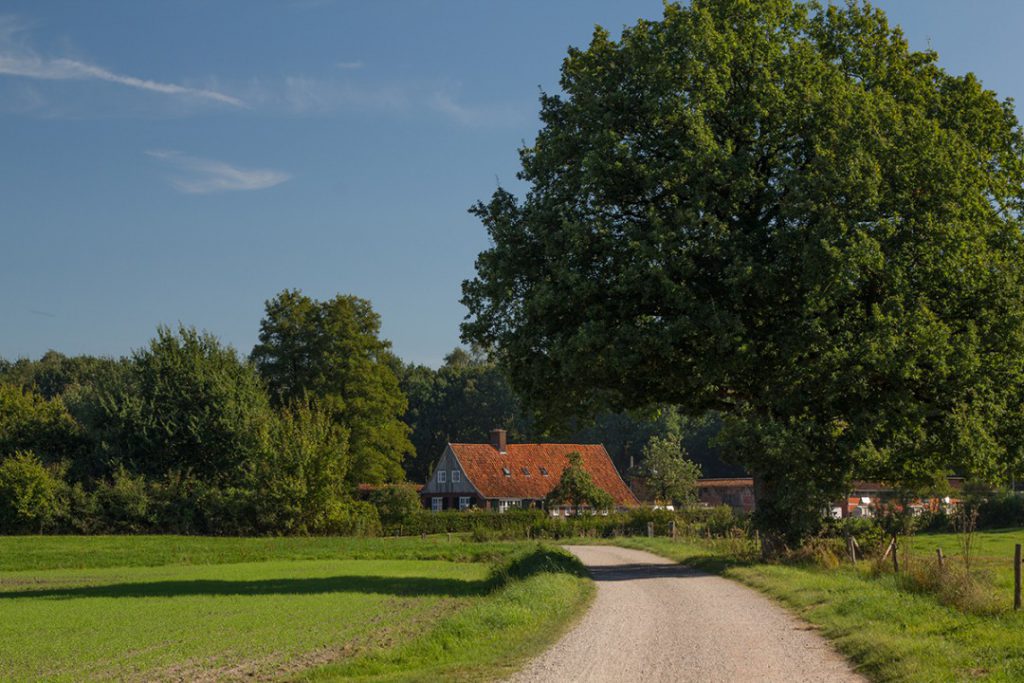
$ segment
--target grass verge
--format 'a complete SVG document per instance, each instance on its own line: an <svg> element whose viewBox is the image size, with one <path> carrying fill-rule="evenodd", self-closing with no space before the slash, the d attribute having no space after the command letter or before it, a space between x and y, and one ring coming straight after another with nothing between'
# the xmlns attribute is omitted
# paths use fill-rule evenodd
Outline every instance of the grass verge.
<svg viewBox="0 0 1024 683"><path fill-rule="evenodd" d="M732 560L720 545L655 538L625 538L614 541L621 546L646 550L733 579L766 593L815 626L871 680L889 682L1024 681L1024 615L1008 611L993 615L972 615L940 603L934 596L903 590L893 575L873 575L865 562L858 570L848 566L830 570L811 565L786 565Z"/></svg>

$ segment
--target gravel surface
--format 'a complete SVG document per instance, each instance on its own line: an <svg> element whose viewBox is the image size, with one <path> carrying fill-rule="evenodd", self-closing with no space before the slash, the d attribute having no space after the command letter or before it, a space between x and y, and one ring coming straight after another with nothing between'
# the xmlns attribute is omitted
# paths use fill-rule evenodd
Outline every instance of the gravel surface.
<svg viewBox="0 0 1024 683"><path fill-rule="evenodd" d="M686 568L664 558L646 552L609 546L568 546L588 568L597 584L597 596L591 608L576 627L544 654L527 665L511 681L669 681L720 682L729 681L862 683L867 680L853 672L848 663L811 627L756 591L726 579Z"/></svg>

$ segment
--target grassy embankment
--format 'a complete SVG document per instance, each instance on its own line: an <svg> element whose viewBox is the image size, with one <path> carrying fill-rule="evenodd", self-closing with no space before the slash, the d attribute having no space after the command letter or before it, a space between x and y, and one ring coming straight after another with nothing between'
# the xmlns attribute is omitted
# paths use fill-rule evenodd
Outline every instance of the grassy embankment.
<svg viewBox="0 0 1024 683"><path fill-rule="evenodd" d="M1024 681L1024 613L1012 611L1012 544L1024 541L1024 530L978 533L976 566L988 597L1000 601L993 613L991 601L986 601L984 614L941 602L934 594L913 589L908 583L878 568L870 561L828 569L812 564L767 564L738 557L736 542L678 541L662 538L628 538L615 541L623 546L642 549L737 580L770 595L815 626L869 678L876 681L938 682L959 681ZM934 547L942 546L951 570L960 559L957 555L959 544L954 535L918 535L912 542L912 564L935 563Z"/></svg>
<svg viewBox="0 0 1024 683"><path fill-rule="evenodd" d="M161 537L0 537L0 680L259 678L316 678L361 677L370 680L422 680L439 677L491 678L514 669L524 658L543 649L582 611L593 591L576 562L559 551L525 543L468 543L443 537L391 539L309 538L252 539Z"/></svg>

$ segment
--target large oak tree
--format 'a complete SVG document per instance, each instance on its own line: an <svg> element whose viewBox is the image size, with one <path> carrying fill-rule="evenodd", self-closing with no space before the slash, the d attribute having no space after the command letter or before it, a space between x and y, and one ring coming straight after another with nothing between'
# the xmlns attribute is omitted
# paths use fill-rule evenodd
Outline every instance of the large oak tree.
<svg viewBox="0 0 1024 683"><path fill-rule="evenodd" d="M494 243L478 257L476 278L464 284L464 340L494 350L527 402L552 418L668 401L696 414L712 409L724 414L724 441L755 476L761 526L796 539L813 527L823 505L843 493L852 476L879 476L906 486L922 485L955 469L998 478L1016 456L1024 335L1021 218L1024 178L1021 130L1010 101L1001 101L972 75L954 76L938 66L935 52L915 52L879 10L857 3L841 8L783 0L694 0L689 6L667 5L661 21L640 21L615 40L599 27L587 49L571 49L562 66L561 93L541 96L542 128L533 144L521 150L525 198L501 190L474 208Z"/></svg>

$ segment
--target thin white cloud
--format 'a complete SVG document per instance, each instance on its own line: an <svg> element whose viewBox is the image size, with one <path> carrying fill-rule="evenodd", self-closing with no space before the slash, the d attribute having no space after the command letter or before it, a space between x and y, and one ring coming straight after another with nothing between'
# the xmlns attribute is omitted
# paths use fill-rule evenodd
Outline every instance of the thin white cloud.
<svg viewBox="0 0 1024 683"><path fill-rule="evenodd" d="M0 17L0 74L39 80L99 80L137 89L164 94L202 99L238 107L246 107L245 102L235 97L212 89L198 88L163 82L117 73L96 65L70 58L51 58L40 56L20 38L26 28L15 17Z"/></svg>
<svg viewBox="0 0 1024 683"><path fill-rule="evenodd" d="M441 91L432 93L427 103L432 109L445 115L463 125L469 126L502 125L513 125L521 121L523 117L521 112L506 106L468 106L460 103L446 93Z"/></svg>
<svg viewBox="0 0 1024 683"><path fill-rule="evenodd" d="M174 150L151 150L146 152L150 156L167 163L188 175L170 178L171 185L183 193L194 194L206 194L229 191L249 191L270 188L291 179L289 174L268 169L252 169L237 167L220 161L190 156Z"/></svg>
<svg viewBox="0 0 1024 683"><path fill-rule="evenodd" d="M357 70L363 68L364 64L360 59L356 61L349 61L339 62L335 64L336 68L344 70Z"/></svg>

